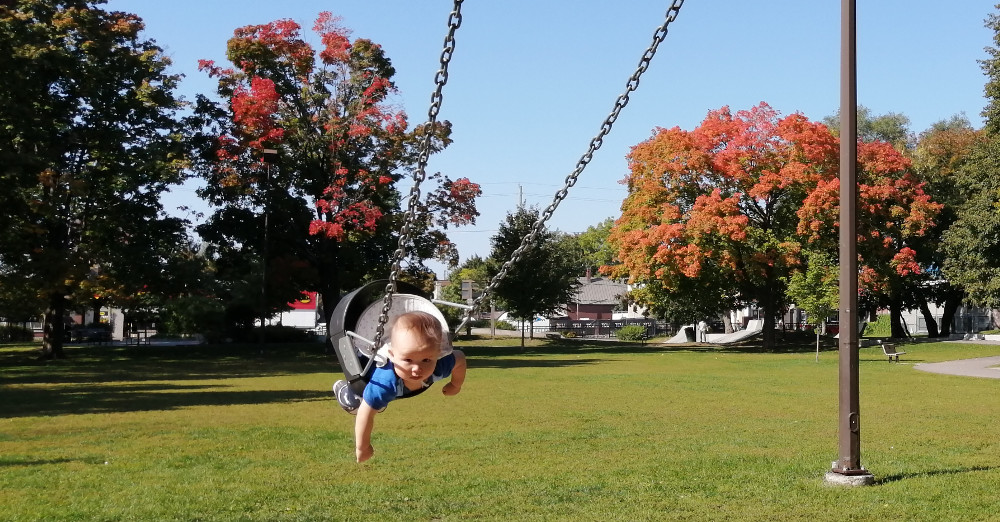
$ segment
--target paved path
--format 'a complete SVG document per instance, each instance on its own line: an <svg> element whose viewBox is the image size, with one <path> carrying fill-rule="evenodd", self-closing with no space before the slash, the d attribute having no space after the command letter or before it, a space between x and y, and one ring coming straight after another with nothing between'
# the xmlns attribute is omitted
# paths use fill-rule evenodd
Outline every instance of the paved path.
<svg viewBox="0 0 1000 522"><path fill-rule="evenodd" d="M923 363L915 364L913 368L924 371L943 374L1000 379L1000 356L987 357L950 361L935 363Z"/></svg>

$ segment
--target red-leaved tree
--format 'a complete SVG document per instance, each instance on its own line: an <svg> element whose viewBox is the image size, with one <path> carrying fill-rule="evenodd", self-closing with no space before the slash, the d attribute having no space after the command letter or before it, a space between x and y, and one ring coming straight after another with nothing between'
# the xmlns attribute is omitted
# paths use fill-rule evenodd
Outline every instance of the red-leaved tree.
<svg viewBox="0 0 1000 522"><path fill-rule="evenodd" d="M305 40L298 24L289 19L239 28L228 42L227 55L231 68L203 60L199 67L218 81L218 95L226 102L220 106L201 99L198 106L209 130L201 167L207 183L201 194L220 209L198 230L213 246L222 272L229 271L234 300L238 297L238 280L255 272L255 260L265 258L270 307L290 301L301 289L318 290L322 295L327 318L342 293L372 278L387 276L406 204L397 185L414 170L423 136L430 132L432 152L441 151L450 141L450 123L410 128L405 113L392 103L394 70L379 45L365 39L351 40L348 32L331 13L321 13L313 28L320 42L317 48ZM457 252L445 233L448 227L474 223L478 214L474 201L480 194L479 186L465 178L452 180L438 173L428 176L404 266L413 278L428 275L421 261L434 257L447 261L457 260ZM308 264L293 277L273 273L276 267L298 266ZM274 281L284 281L284 288L272 287Z"/></svg>

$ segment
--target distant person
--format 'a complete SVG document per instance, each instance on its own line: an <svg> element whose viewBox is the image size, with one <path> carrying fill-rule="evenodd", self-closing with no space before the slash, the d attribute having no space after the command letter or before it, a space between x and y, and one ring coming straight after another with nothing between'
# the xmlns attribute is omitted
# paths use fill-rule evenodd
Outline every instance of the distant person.
<svg viewBox="0 0 1000 522"><path fill-rule="evenodd" d="M345 380L339 380L334 386L334 392L341 407L356 416L355 425L356 459L360 464L373 456L374 450L371 441L375 415L385 409L390 402L398 398L408 398L423 392L435 382L450 376L450 381L441 388L444 395L452 396L460 392L466 378L466 359L464 353L456 349L441 358L444 332L438 319L426 312L414 311L399 315L390 327L390 342L378 351L388 359L375 369L361 396L356 395Z"/></svg>
<svg viewBox="0 0 1000 522"><path fill-rule="evenodd" d="M698 342L707 342L707 338L709 327L707 323L703 320L698 323L697 327L698 335Z"/></svg>

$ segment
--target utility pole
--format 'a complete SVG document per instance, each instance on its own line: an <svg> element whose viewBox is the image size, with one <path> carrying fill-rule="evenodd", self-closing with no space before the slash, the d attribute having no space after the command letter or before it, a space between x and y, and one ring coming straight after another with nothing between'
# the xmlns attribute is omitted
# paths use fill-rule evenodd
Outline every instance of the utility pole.
<svg viewBox="0 0 1000 522"><path fill-rule="evenodd" d="M841 40L840 131L840 220L839 325L839 459L832 463L832 470L826 474L826 482L855 486L872 484L875 477L860 465L859 359L857 295L858 285L857 260L857 217L856 213L857 183L857 114L856 41L856 0L842 0Z"/></svg>

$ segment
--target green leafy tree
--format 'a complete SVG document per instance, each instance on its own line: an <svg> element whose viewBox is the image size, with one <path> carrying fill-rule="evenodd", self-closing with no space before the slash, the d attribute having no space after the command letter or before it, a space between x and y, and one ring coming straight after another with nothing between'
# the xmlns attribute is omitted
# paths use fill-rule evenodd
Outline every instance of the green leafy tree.
<svg viewBox="0 0 1000 522"><path fill-rule="evenodd" d="M588 272L595 274L599 272L602 266L611 265L615 262L615 251L608 239L611 229L614 224L614 219L610 217L597 224L589 226L585 231L574 234L567 234L561 239L566 242L564 247L572 251L580 266L579 274L582 275Z"/></svg>
<svg viewBox="0 0 1000 522"><path fill-rule="evenodd" d="M534 242L509 269L506 275L496 287L495 296L499 307L518 319L532 323L537 315L546 314L559 310L572 300L579 285L578 266L571 251L564 249L553 233L544 228L536 236ZM488 272L491 280L499 271L501 265L512 256L539 217L538 209L521 206L516 211L507 214L496 235L491 238L492 247ZM524 330L522 329L521 345L524 346Z"/></svg>
<svg viewBox="0 0 1000 522"><path fill-rule="evenodd" d="M908 117L902 114L894 113L889 113L881 115L873 115L869 108L862 106L858 106L857 113L857 131L859 140L865 142L885 142L890 144L900 152L910 148L913 140L909 129L910 121ZM839 109L836 115L824 117L823 122L831 131L834 135L839 137L840 123L840 114Z"/></svg>
<svg viewBox="0 0 1000 522"><path fill-rule="evenodd" d="M221 106L202 98L198 108L211 138L198 167L208 184L201 194L218 209L198 231L212 244L210 255L216 260L233 302L244 303L242 318L252 317L254 295L267 294L266 309L274 311L303 289L321 293L325 317L329 317L341 294L369 280L387 276L404 215L398 182L414 168L424 136L431 135L431 153L441 150L450 142L450 123L408 129L407 117L392 104L394 69L380 46L367 39L349 40L350 34L331 13L321 13L313 28L321 43L316 49L303 38L299 24L287 19L239 28L227 43L227 57L234 66L226 68L204 60L200 67L218 81L218 95L225 101ZM445 232L448 227L474 223L479 187L465 178L453 180L435 173L429 177L423 198L415 201L417 217L403 264L407 276L425 282L429 273L422 261L434 257L452 262L458 257Z"/></svg>
<svg viewBox="0 0 1000 522"><path fill-rule="evenodd" d="M919 254L917 259L923 268L921 278L911 278L905 294L909 296L908 302L923 315L930 337L949 336L951 325L956 312L967 296L964 287L943 274L942 270L947 256L943 239L946 232L956 221L959 209L969 198L960 187L959 172L969 160L972 151L982 139L983 133L974 129L968 119L962 114L935 123L918 137L916 145L909 153L916 176L925 183L925 190L943 205L933 225L925 235L910 240ZM939 326L929 307L930 302L944 308Z"/></svg>
<svg viewBox="0 0 1000 522"><path fill-rule="evenodd" d="M968 199L959 209L956 221L944 234L943 250L948 254L943 267L944 274L952 284L960 285L967 291L969 301L978 306L991 309L1000 308L1000 232L1000 175L1000 136L990 134L984 142L977 145L959 176L961 186Z"/></svg>
<svg viewBox="0 0 1000 522"><path fill-rule="evenodd" d="M140 290L146 278L159 272L171 239L183 234L184 221L164 216L158 197L170 184L179 182L185 164L185 146L177 112L181 103L172 95L178 78L166 72L169 62L154 42L141 38L142 20L131 14L101 10L101 1L69 0L22 0L0 4L0 68L5 74L0 86L0 194L0 259L5 277L12 277L44 303L44 357L61 357L65 314L72 302L87 303L92 295L112 301Z"/></svg>
<svg viewBox="0 0 1000 522"><path fill-rule="evenodd" d="M443 300L455 303L467 304L467 297L463 295L463 283L472 283L473 298L478 297L480 290L486 287L489 281L488 265L489 261L482 258L477 255L474 255L450 271L447 278L450 283L442 289ZM451 325L457 326L464 317L465 310L453 307L443 306L441 310Z"/></svg>
<svg viewBox="0 0 1000 522"><path fill-rule="evenodd" d="M943 265L943 271L948 280L964 288L970 302L978 306L994 309L1000 308L1000 174L1000 82L1000 14L992 13L986 19L986 27L993 31L994 46L986 48L989 57L979 62L988 79L985 88L987 105L982 114L985 118L984 136L974 147L966 162L957 171L957 185L965 201L958 210L954 224L945 232L942 249L948 255Z"/></svg>
<svg viewBox="0 0 1000 522"><path fill-rule="evenodd" d="M816 357L818 361L820 345L820 335L825 333L826 319L838 311L839 303L839 267L835 264L830 256L822 252L804 252L805 265L804 269L793 272L788 281L788 295L791 301L806 313L810 321L816 324Z"/></svg>

